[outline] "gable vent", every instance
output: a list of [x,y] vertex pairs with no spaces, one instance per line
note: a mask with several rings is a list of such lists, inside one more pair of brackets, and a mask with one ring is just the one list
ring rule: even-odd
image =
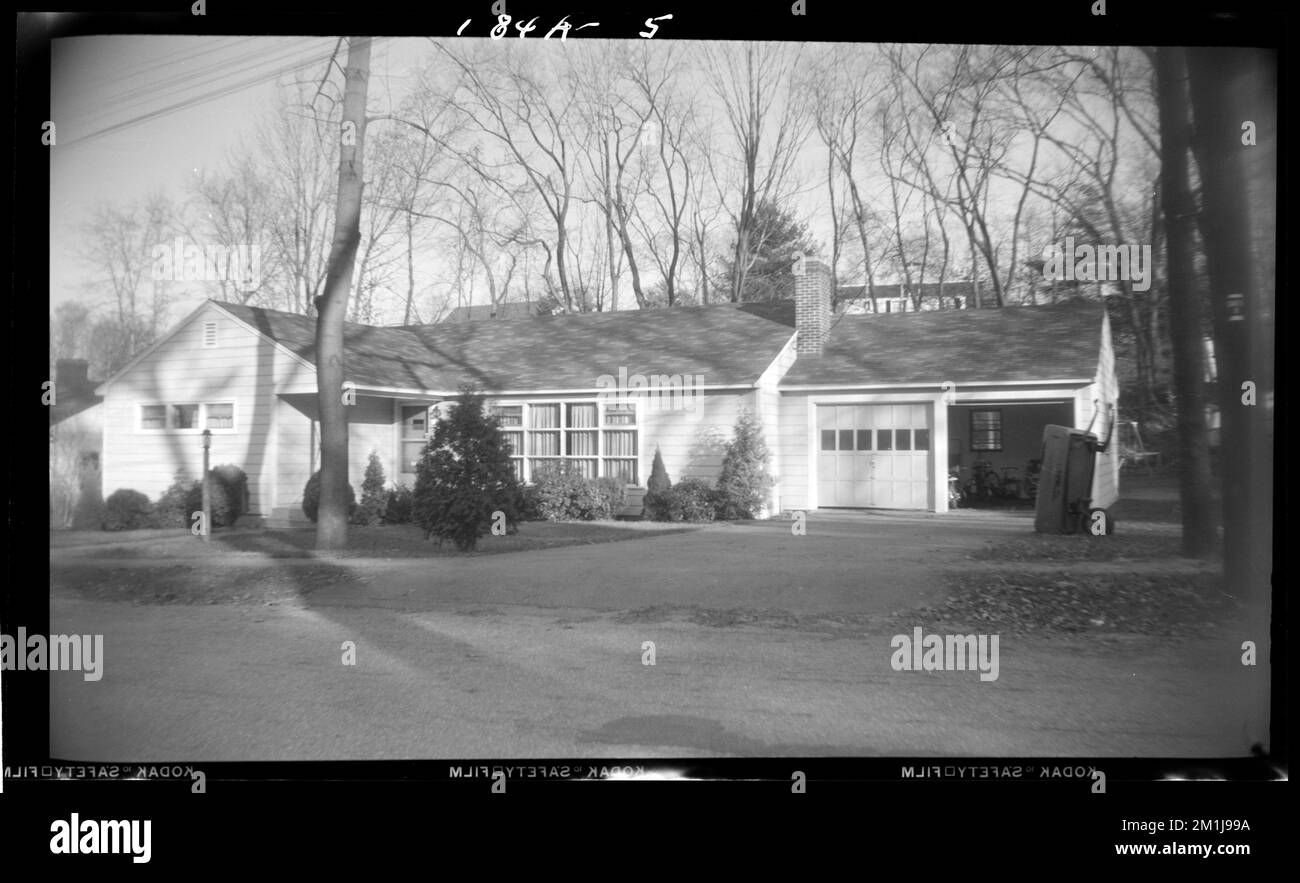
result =
[[205,348],[212,348],[217,346],[217,322],[205,322],[203,328],[202,346]]

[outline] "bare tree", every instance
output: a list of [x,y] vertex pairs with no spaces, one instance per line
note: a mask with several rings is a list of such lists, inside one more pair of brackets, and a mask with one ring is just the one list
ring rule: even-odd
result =
[[321,437],[321,474],[316,546],[323,551],[346,548],[348,533],[348,420],[342,392],[345,377],[343,329],[360,236],[367,91],[369,77],[370,37],[349,38],[339,147],[338,198],[325,289],[316,302],[318,314],[315,345]]
[[1202,296],[1195,278],[1195,202],[1190,185],[1189,161],[1191,142],[1184,49],[1164,47],[1156,49],[1162,156],[1161,184],[1167,236],[1170,313],[1174,362],[1174,385],[1178,411],[1179,476],[1184,554],[1192,557],[1210,555],[1217,546],[1216,518],[1211,491],[1211,476],[1206,427],[1204,386],[1203,313]]
[[[826,49],[810,68],[804,89],[813,97],[814,119],[818,133],[827,151],[827,184],[832,220],[832,261],[837,267],[840,247],[849,220],[856,230],[868,298],[874,303],[876,262],[879,250],[872,247],[874,212],[859,182],[863,167],[858,161],[860,151],[865,147],[871,124],[871,106],[884,89],[879,80],[878,59],[874,53],[864,57],[861,47],[832,46]],[[836,209],[836,189],[846,190],[847,199],[841,199],[842,213]],[[838,287],[838,270],[833,266],[834,287]]]
[[747,275],[766,240],[767,231],[759,227],[759,207],[766,203],[778,203],[788,197],[796,163],[808,133],[806,124],[807,106],[795,92],[793,75],[799,61],[800,51],[785,44],[763,43],[725,43],[718,46],[705,45],[704,54],[713,90],[721,103],[730,131],[734,153],[724,169],[721,163],[711,161],[708,167],[716,182],[729,178],[738,182],[733,188],[719,186],[719,191],[731,193],[725,205],[735,233],[730,290],[731,302],[741,301]]
[[92,292],[108,292],[107,305],[114,319],[113,346],[106,368],[111,374],[155,339],[166,323],[172,281],[185,271],[184,265],[178,266],[173,246],[173,236],[178,230],[178,210],[164,195],[156,194],[141,201],[122,206],[101,203],[94,208],[91,219],[82,229],[83,237],[79,253],[94,274],[87,286]]
[[488,151],[478,139],[468,146],[453,147],[480,177],[505,189],[513,189],[501,178],[509,170],[521,175],[549,216],[552,228],[550,235],[560,294],[568,310],[576,307],[568,276],[569,220],[575,199],[574,184],[576,174],[575,139],[568,116],[575,97],[571,90],[557,90],[530,67],[528,60],[559,62],[553,57],[529,56],[527,47],[481,46],[482,51],[451,49],[437,40],[433,45],[453,64],[460,76],[451,99],[465,130],[482,136],[495,149]]
[[[677,304],[680,267],[683,262],[682,245],[685,238],[686,214],[692,187],[693,166],[699,159],[692,155],[690,133],[696,119],[697,109],[694,102],[677,83],[686,62],[680,44],[642,45],[629,57],[628,78],[637,89],[639,100],[647,112],[643,123],[642,156],[648,167],[645,173],[646,189],[658,212],[637,212],[636,219],[643,239],[663,278],[667,307]],[[654,157],[646,162],[647,154]]]

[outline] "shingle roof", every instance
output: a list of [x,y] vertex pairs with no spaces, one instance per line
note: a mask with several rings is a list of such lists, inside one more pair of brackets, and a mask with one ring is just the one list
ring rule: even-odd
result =
[[801,355],[781,383],[782,387],[821,384],[920,384],[997,382],[1092,378],[1097,371],[1103,309],[1098,303],[1081,302],[1046,306],[1020,306],[981,310],[951,310],[842,316],[832,328],[822,356]]
[[544,310],[542,304],[521,302],[508,302],[500,304],[476,305],[457,307],[451,310],[441,321],[448,322],[481,321],[479,320],[525,318],[544,314]]
[[[594,389],[601,374],[617,375],[621,366],[631,374],[702,374],[706,385],[752,385],[794,333],[794,309],[792,301],[577,314],[430,325],[378,327],[348,323],[345,327],[345,376],[360,386],[455,392],[466,381],[485,391],[563,389]],[[315,317],[219,302],[218,306],[310,362],[314,354]]]

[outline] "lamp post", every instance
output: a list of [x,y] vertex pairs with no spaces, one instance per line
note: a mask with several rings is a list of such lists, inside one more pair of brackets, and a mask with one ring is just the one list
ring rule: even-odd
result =
[[202,433],[203,457],[202,497],[203,539],[206,543],[210,541],[211,523],[209,459],[212,434],[210,429],[204,429]]

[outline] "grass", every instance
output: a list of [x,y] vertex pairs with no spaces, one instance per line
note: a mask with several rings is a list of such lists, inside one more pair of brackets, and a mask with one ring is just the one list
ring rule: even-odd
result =
[[[453,544],[426,540],[422,530],[414,525],[349,526],[348,548],[329,557],[350,558],[420,558],[509,553],[627,540],[694,530],[686,526],[666,526],[652,523],[612,522],[528,522],[521,525],[517,534],[501,536],[488,535],[480,539],[476,553],[460,553]],[[148,531],[149,536],[115,538],[111,535],[82,536],[80,542],[66,537],[52,548],[66,548],[69,553],[121,559],[173,559],[224,558],[234,554],[276,559],[315,557],[315,530],[311,528],[215,531],[207,544],[183,531]],[[98,544],[85,545],[88,539]]]
[[136,566],[80,566],[54,568],[51,573],[51,592],[69,593],[93,600],[152,605],[252,604],[271,605],[289,602],[308,595],[315,589],[343,581],[366,582],[367,578],[328,564],[287,567],[266,566],[214,567],[210,565],[166,564],[146,569]]
[[1182,559],[1179,500],[1173,477],[1138,474],[1120,482],[1130,490],[1111,510],[1116,520],[1115,534],[1098,537],[1086,533],[1063,535],[1026,533],[991,543],[970,557],[995,565],[946,576],[947,598],[940,604],[909,612],[907,616],[964,624],[988,631],[1080,633],[1125,633],[1156,636],[1199,635],[1216,628],[1242,612],[1236,600],[1224,591],[1215,560]]
[[1025,561],[1119,561],[1170,558],[1179,556],[1181,552],[1181,537],[1164,532],[1146,531],[1124,532],[1122,522],[1116,534],[1098,538],[1088,534],[1059,535],[1045,534],[1028,534],[997,541],[971,555],[975,560],[1012,562]]

